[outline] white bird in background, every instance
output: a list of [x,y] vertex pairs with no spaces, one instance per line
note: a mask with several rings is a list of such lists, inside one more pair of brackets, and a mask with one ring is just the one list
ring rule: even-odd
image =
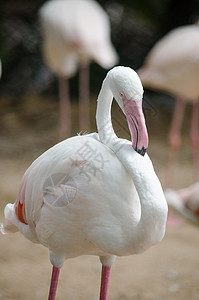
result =
[[193,25],[184,26],[173,30],[160,40],[152,49],[147,56],[144,64],[138,73],[144,86],[148,88],[165,91],[176,96],[176,104],[169,134],[170,153],[169,154],[169,162],[167,178],[167,183],[168,187],[171,187],[174,180],[173,176],[175,163],[177,158],[177,152],[181,142],[180,131],[183,119],[184,110],[186,102],[193,103],[193,108],[191,125],[190,136],[192,144],[192,151],[196,178],[199,178],[199,86],[198,82],[199,74],[199,24],[195,24]]
[[[60,269],[66,259],[87,254],[99,256],[102,264],[102,272],[100,300],[108,300],[108,286],[111,267],[116,256],[123,256],[140,253],[155,244],[161,241],[165,233],[167,214],[167,205],[161,185],[156,175],[149,157],[145,154],[148,143],[148,137],[142,107],[143,88],[139,78],[133,70],[127,67],[115,67],[107,73],[98,97],[96,117],[98,132],[86,135],[69,138],[59,143],[41,155],[28,169],[23,177],[15,204],[7,204],[4,211],[5,220],[1,228],[2,233],[14,232],[19,230],[25,237],[34,242],[40,243],[49,248],[51,261],[53,269],[49,299],[55,299],[56,288]],[[111,120],[111,108],[113,96],[126,116],[132,139],[132,142],[117,137],[114,132]]]
[[107,14],[98,3],[92,0],[53,0],[44,4],[40,10],[40,17],[43,30],[44,41],[43,46],[45,59],[47,64],[58,77],[59,83],[60,115],[60,136],[65,138],[69,136],[71,132],[71,108],[69,92],[68,78],[74,75],[80,64],[79,85],[79,125],[82,130],[89,130],[90,123],[89,108],[89,64],[92,59],[104,68],[109,68],[115,65],[118,59],[116,52],[111,43],[110,36],[110,25],[109,18]]
[[199,225],[199,182],[196,182],[196,183],[186,188],[176,191],[172,189],[169,189],[165,190],[165,196],[168,204],[174,211],[178,213],[186,219],[197,225]]

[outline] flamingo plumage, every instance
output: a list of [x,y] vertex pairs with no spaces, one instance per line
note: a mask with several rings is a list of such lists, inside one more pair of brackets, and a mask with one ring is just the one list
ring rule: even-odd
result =
[[185,188],[178,190],[170,189],[166,189],[164,193],[168,204],[171,208],[172,209],[185,219],[193,223],[198,226],[199,226],[199,182],[197,182]]
[[110,23],[108,15],[105,11],[96,1],[90,0],[51,0],[44,4],[41,8],[39,12],[44,40],[43,45],[43,50],[45,61],[52,71],[58,76],[59,82],[60,118],[60,136],[63,138],[69,137],[71,132],[71,109],[68,78],[72,77],[75,73],[80,64],[79,83],[79,125],[81,129],[89,131],[90,118],[89,111],[89,64],[92,59],[101,66],[107,69],[114,66],[119,58],[111,42],[110,35]]
[[176,163],[178,149],[181,143],[180,131],[183,119],[186,102],[192,103],[193,107],[190,134],[195,173],[195,177],[199,178],[199,99],[199,87],[198,83],[199,69],[199,58],[198,54],[199,48],[199,24],[198,24],[184,26],[174,29],[156,43],[147,56],[143,65],[138,72],[144,87],[169,93],[176,97],[176,102],[169,134],[169,143],[170,147],[169,154],[169,161],[167,179],[167,187],[172,187],[174,180],[174,167]]
[[[20,185],[17,198],[15,204],[7,204],[4,211],[5,219],[0,232],[5,233],[20,231],[25,237],[34,242],[40,243],[48,248],[50,253],[50,260],[53,266],[51,285],[49,295],[49,300],[55,299],[56,288],[60,269],[66,259],[86,254],[99,256],[102,264],[102,272],[100,300],[107,300],[109,279],[112,264],[117,256],[124,256],[143,252],[153,245],[161,241],[165,233],[167,214],[167,205],[162,188],[146,150],[148,143],[148,137],[142,107],[143,88],[137,73],[128,67],[115,67],[108,72],[104,80],[98,98],[96,117],[98,132],[66,139],[48,150],[35,160],[25,173]],[[117,137],[113,129],[111,119],[111,106],[114,97],[126,117],[131,135],[132,142]]]

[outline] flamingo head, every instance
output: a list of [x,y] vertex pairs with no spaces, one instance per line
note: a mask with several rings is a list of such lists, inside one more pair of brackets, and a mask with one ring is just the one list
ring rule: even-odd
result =
[[113,96],[122,110],[126,117],[129,129],[131,134],[132,144],[133,149],[143,156],[146,152],[148,145],[148,135],[143,112],[142,108],[143,88],[140,79],[135,71],[128,67],[119,67],[112,68],[108,73],[109,83],[110,88],[112,92]]

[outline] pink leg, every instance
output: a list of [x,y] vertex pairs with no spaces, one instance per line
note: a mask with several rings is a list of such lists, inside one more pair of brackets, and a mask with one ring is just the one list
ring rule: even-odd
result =
[[198,180],[199,180],[199,101],[198,101],[193,104],[192,118],[191,123],[190,139],[191,137],[192,147],[193,163],[195,171],[195,179]]
[[82,62],[80,66],[79,79],[79,126],[80,130],[89,131],[90,129],[90,102],[89,97],[90,99],[89,86],[89,63],[85,61],[83,62]]
[[108,300],[108,295],[109,283],[111,268],[111,266],[102,266],[101,284],[100,295],[100,299],[98,300]]
[[[176,103],[172,119],[172,121],[169,133],[169,151],[168,166],[166,182],[166,187],[172,188],[174,183],[174,174],[176,166],[178,150],[181,143],[181,141],[180,132],[183,118],[185,107],[185,103],[181,98],[177,98],[179,99],[176,99]],[[176,216],[174,217],[172,212],[169,210],[167,222],[167,225],[171,227],[175,227],[181,225],[182,223],[182,219]]]
[[64,139],[70,136],[71,132],[71,107],[69,93],[69,88],[68,79],[64,78],[63,76],[59,76],[59,100],[60,108],[59,106],[60,112],[60,138],[63,139]]
[[58,281],[59,273],[60,273],[60,269],[53,266],[51,281],[50,289],[49,294],[48,300],[55,300],[56,293]]
[[176,103],[172,119],[172,121],[169,133],[169,152],[168,165],[167,178],[167,182],[166,186],[170,188],[171,188],[174,182],[174,172],[176,164],[178,150],[181,143],[181,141],[180,132],[183,118],[185,106],[185,102],[180,98],[178,98],[177,100],[176,98]]

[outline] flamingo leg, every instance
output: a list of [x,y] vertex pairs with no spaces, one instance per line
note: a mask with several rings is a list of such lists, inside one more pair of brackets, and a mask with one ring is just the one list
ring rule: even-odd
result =
[[192,144],[193,166],[194,164],[195,174],[196,180],[199,180],[199,101],[198,101],[193,104],[192,118],[191,121],[191,125],[190,136]]
[[[181,139],[180,132],[182,126],[182,122],[184,114],[185,107],[185,103],[181,98],[177,98],[172,119],[171,125],[169,133],[169,155],[168,162],[167,179],[166,186],[167,188],[171,188],[173,187],[174,179],[174,175],[176,166],[178,150],[181,143]],[[168,213],[167,226],[171,227],[175,227],[181,225],[182,223],[182,219],[178,217],[173,215],[173,214],[170,209]]]
[[90,129],[90,111],[89,106],[90,108],[90,102],[89,97],[90,99],[90,94],[89,89],[90,91],[89,84],[89,64],[87,61],[83,61],[82,63],[81,61],[79,76],[79,127],[81,130],[85,130],[89,131]]
[[169,152],[168,165],[167,178],[167,182],[166,186],[170,188],[171,188],[174,182],[174,171],[176,166],[178,150],[181,143],[181,139],[180,132],[182,124],[183,116],[184,116],[185,104],[184,100],[180,98],[177,98],[175,107],[173,115],[170,129],[169,134]]
[[58,81],[59,79],[59,100],[60,120],[60,137],[61,139],[69,137],[71,133],[71,106],[69,92],[69,86],[68,79],[62,76],[59,76]]
[[53,266],[51,281],[49,295],[48,300],[55,300],[56,293],[58,281],[60,270],[61,269]]
[[108,296],[109,282],[110,278],[111,266],[103,266],[102,264],[102,270],[101,281],[100,296],[99,300],[108,300]]

